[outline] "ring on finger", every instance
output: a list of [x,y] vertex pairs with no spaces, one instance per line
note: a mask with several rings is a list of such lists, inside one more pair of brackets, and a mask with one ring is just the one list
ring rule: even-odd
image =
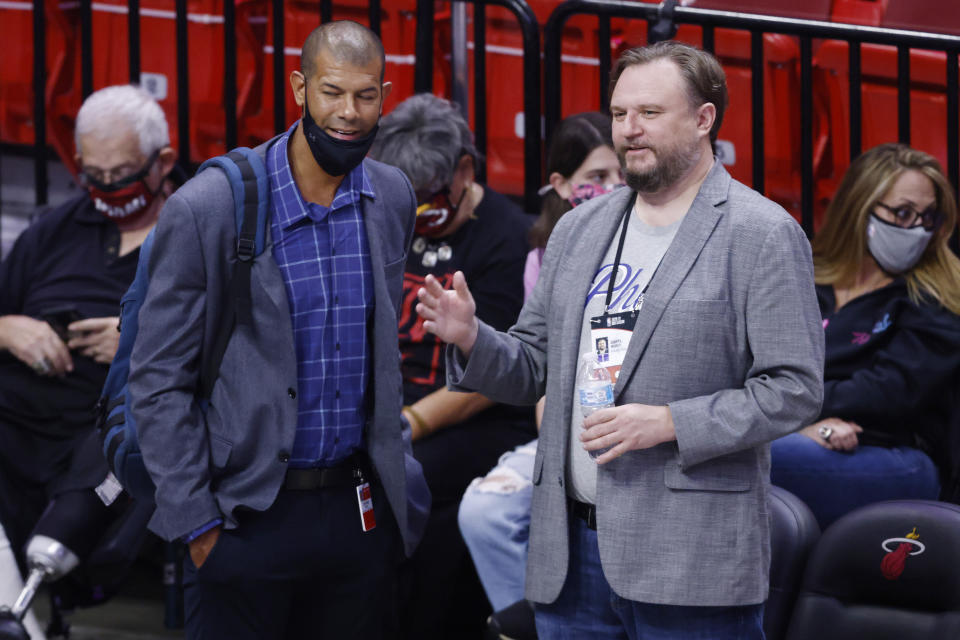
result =
[[826,442],[830,442],[830,439],[833,434],[833,428],[827,425],[823,425],[818,428],[818,435]]
[[37,373],[41,375],[45,375],[49,373],[51,369],[51,365],[50,361],[46,358],[42,358],[33,363],[32,367]]

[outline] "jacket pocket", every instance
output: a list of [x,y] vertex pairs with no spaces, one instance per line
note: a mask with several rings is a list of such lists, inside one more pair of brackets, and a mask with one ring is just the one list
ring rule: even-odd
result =
[[406,256],[404,255],[398,259],[384,265],[383,269],[386,280],[389,282],[393,279],[403,274],[406,262]]
[[735,458],[721,459],[702,463],[684,471],[676,458],[667,461],[664,468],[664,483],[669,489],[684,490],[736,492],[743,492],[751,489],[756,471],[754,458],[751,454],[749,461],[738,453]]
[[233,443],[211,432],[209,437],[211,465],[215,471],[221,471],[227,467],[233,447]]

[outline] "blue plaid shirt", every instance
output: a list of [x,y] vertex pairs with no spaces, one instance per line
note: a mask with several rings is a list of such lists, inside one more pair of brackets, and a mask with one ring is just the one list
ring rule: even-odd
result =
[[373,309],[373,284],[368,243],[361,208],[363,197],[375,197],[362,163],[345,176],[329,207],[304,201],[291,173],[287,152],[289,139],[295,125],[269,149],[267,163],[271,192],[273,255],[284,279],[290,307],[298,365],[298,422],[290,463],[293,468],[323,467],[337,463],[363,447],[363,429],[365,421],[365,393],[369,377],[369,350],[367,329]]

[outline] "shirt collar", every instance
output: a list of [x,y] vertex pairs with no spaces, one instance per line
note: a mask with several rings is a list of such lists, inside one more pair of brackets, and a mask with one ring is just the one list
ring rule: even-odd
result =
[[300,124],[299,120],[292,124],[284,136],[271,147],[267,162],[272,194],[281,205],[273,207],[277,216],[277,221],[281,229],[287,229],[307,218],[317,222],[321,221],[331,214],[351,205],[358,203],[363,195],[374,201],[375,195],[363,162],[349,172],[339,186],[330,207],[308,202],[304,200],[293,178],[287,151],[289,140],[296,128]]

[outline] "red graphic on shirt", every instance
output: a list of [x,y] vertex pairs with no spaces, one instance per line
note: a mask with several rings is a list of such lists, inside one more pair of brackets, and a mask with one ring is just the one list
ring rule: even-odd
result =
[[[401,353],[401,363],[404,369],[404,376],[407,382],[428,386],[436,386],[438,377],[438,369],[443,353],[444,343],[423,328],[423,320],[416,312],[418,290],[425,285],[425,276],[405,272],[398,333]],[[453,273],[433,274],[445,289],[452,287]]]
[[[925,551],[925,545],[919,542],[919,535],[915,526],[912,532],[907,534],[904,538],[893,538],[885,540],[882,544],[882,548],[888,552],[881,562],[881,570],[884,577],[888,580],[896,580],[901,576],[905,568],[906,560],[909,556],[918,555]],[[896,547],[891,546],[895,543],[898,543]]]

